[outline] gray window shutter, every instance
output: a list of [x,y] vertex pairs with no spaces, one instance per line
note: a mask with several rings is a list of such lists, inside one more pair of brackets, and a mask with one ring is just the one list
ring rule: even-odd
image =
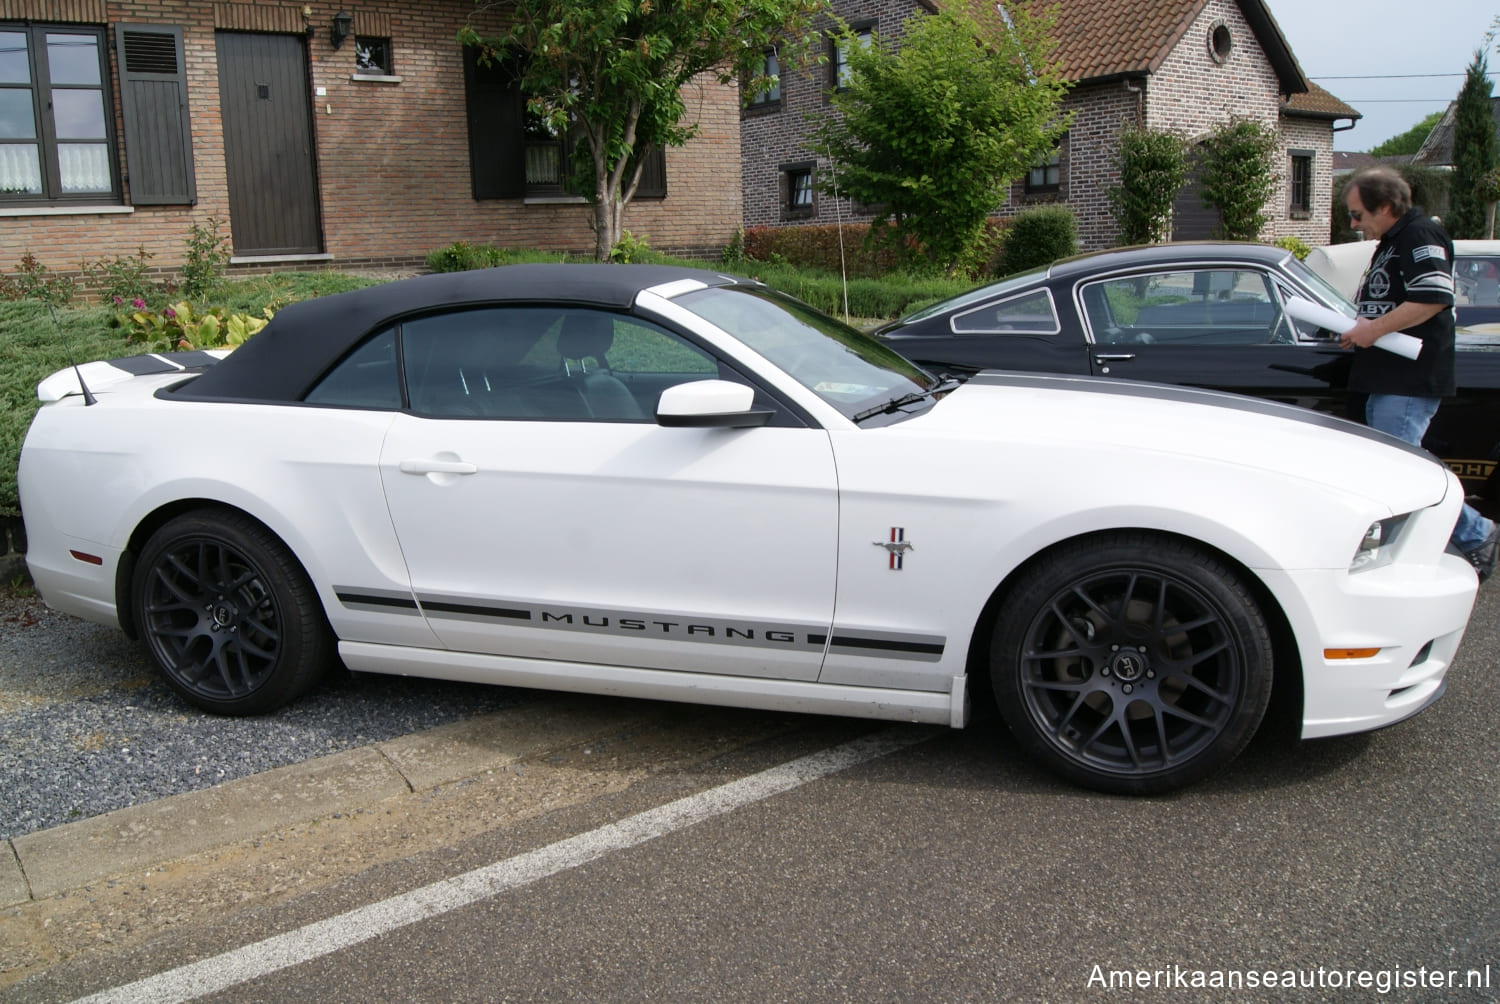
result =
[[643,155],[644,163],[635,198],[665,198],[667,194],[667,184],[664,147],[653,145]]
[[196,204],[196,198],[182,29],[174,26],[118,23],[115,30],[117,63],[123,116],[130,203],[137,205]]
[[524,99],[519,86],[519,64],[515,59],[493,60],[487,65],[479,61],[477,48],[467,47],[464,52],[466,109],[473,198],[477,200],[520,198],[525,194],[524,131]]

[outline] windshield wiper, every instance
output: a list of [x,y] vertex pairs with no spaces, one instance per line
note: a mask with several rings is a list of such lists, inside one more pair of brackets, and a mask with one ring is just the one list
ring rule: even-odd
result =
[[959,382],[950,378],[925,391],[912,392],[892,398],[881,404],[854,414],[851,420],[857,424],[877,415],[894,413],[910,405],[918,403],[931,397],[935,400],[940,395],[955,388]]

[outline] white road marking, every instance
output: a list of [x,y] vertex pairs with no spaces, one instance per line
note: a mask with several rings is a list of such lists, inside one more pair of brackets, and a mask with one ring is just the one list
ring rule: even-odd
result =
[[932,737],[932,731],[897,727],[846,743],[649,810],[538,849],[209,958],[79,999],[85,1002],[177,1002],[210,994],[341,950],[417,922],[441,915],[685,828],[924,741]]

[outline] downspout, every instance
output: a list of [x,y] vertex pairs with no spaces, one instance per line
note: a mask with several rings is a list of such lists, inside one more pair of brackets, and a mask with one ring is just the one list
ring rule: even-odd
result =
[[1136,108],[1137,125],[1142,128],[1145,128],[1143,88],[1132,84],[1131,79],[1127,77],[1122,80],[1123,87],[1126,91],[1136,94]]

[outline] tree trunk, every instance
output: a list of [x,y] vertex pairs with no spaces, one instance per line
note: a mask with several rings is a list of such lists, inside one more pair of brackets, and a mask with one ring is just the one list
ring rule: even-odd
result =
[[1493,202],[1486,202],[1486,239],[1494,239],[1495,224],[1497,203]]

